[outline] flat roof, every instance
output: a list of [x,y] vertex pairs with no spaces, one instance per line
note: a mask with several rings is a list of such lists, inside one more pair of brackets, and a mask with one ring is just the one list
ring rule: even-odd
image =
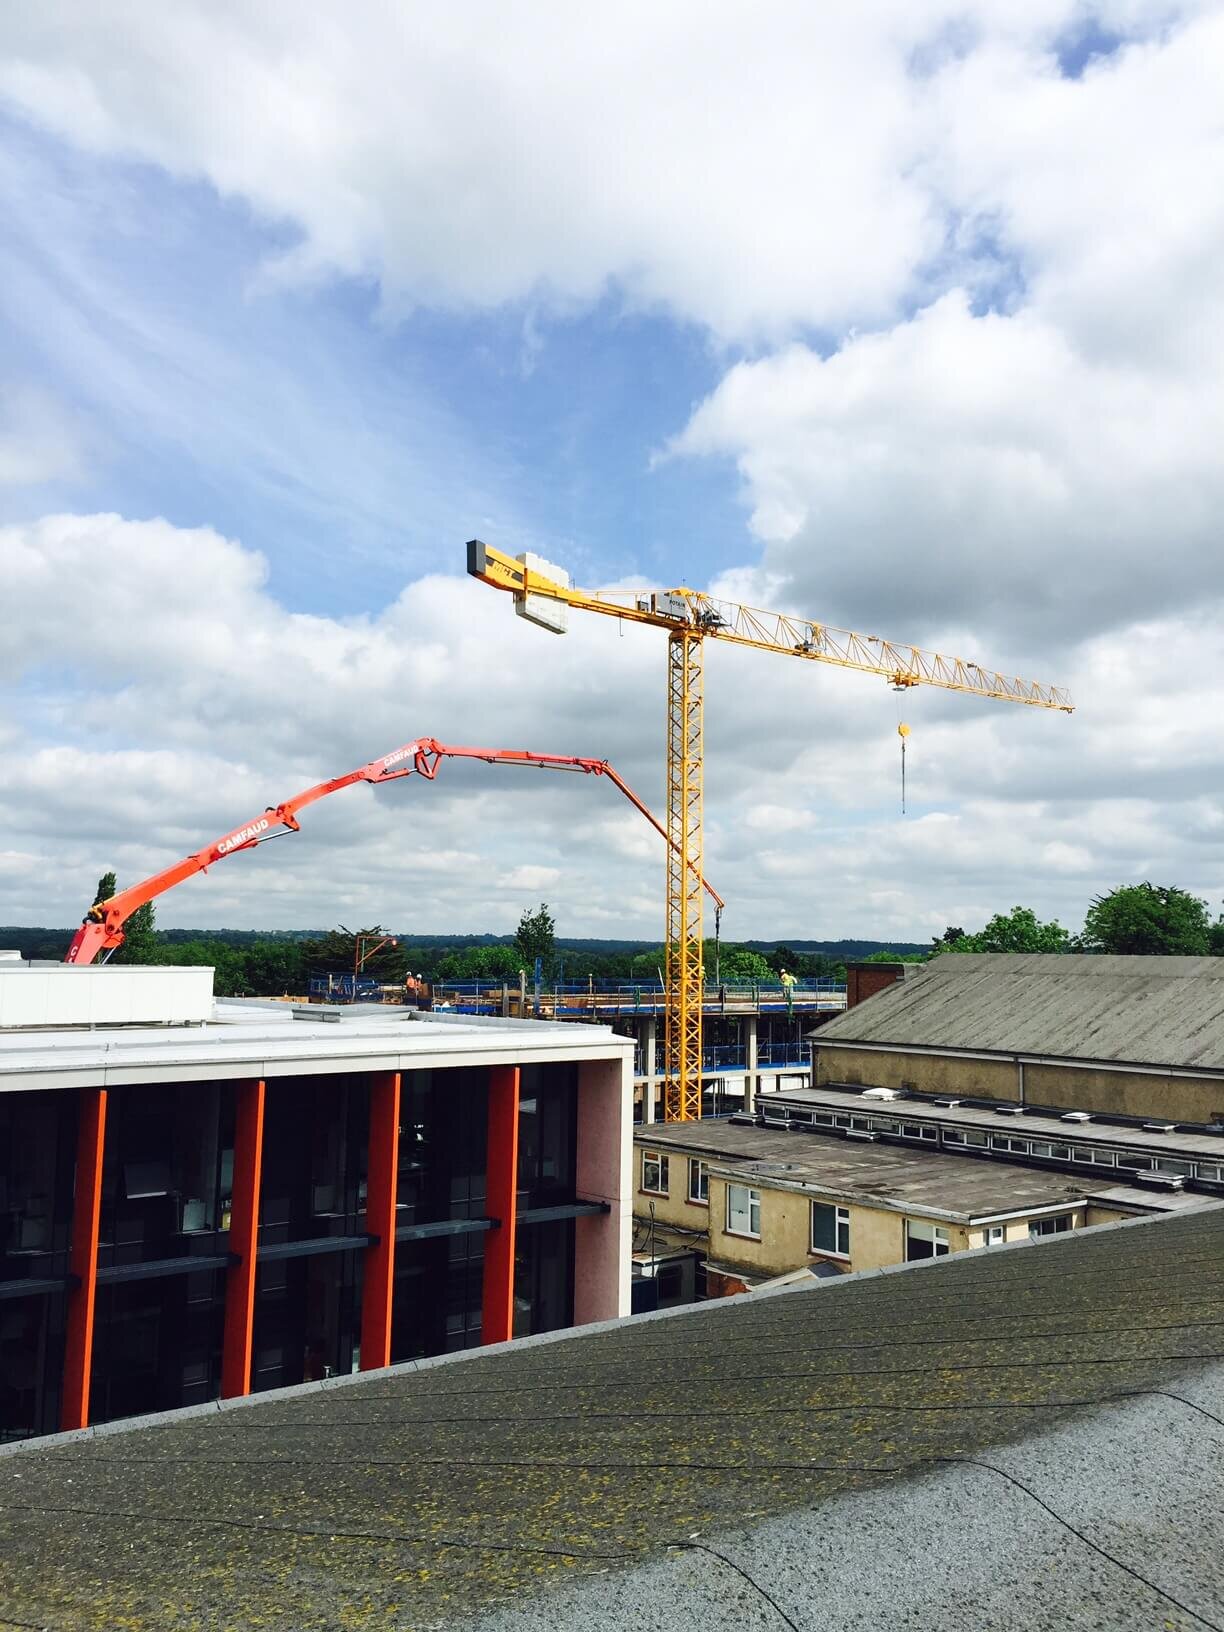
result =
[[900,1095],[894,1099],[867,1099],[861,1089],[850,1086],[843,1088],[785,1088],[756,1101],[757,1111],[766,1115],[771,1106],[793,1105],[805,1109],[819,1108],[842,1112],[926,1122],[951,1127],[967,1127],[999,1133],[1046,1138],[1059,1142],[1094,1143],[1150,1152],[1184,1153],[1224,1162],[1224,1126],[1220,1135],[1174,1128],[1168,1133],[1131,1125],[1121,1126],[1093,1113],[1087,1122],[1066,1122],[1057,1114],[1043,1114],[1023,1109],[1020,1114],[1005,1114],[980,1106],[940,1106],[931,1097]]
[[0,1461],[0,1624],[139,1632],[300,1632],[306,1628],[625,1632],[703,1632],[731,1621],[746,1628],[964,1628],[1093,1627],[1098,1632],[1219,1620],[1224,1576],[1224,1468],[1218,1423],[1224,1412],[1224,1211],[1102,1228],[765,1293],[288,1391],[67,1442],[31,1443]]
[[198,1026],[85,1028],[0,1031],[0,1091],[258,1076],[262,1077],[378,1070],[415,1070],[518,1061],[524,1063],[622,1058],[632,1054],[633,1042],[600,1025],[422,1014],[407,1008],[371,1005],[325,1011],[335,1019],[296,1017],[309,1011],[282,1003],[217,1002],[215,1019]]
[[1086,1191],[1083,1179],[1026,1165],[879,1142],[861,1142],[806,1133],[794,1133],[730,1121],[704,1120],[700,1122],[635,1128],[635,1144],[644,1147],[691,1152],[713,1162],[732,1164],[747,1178],[756,1170],[762,1182],[901,1212],[914,1211],[962,1222],[1084,1202]]

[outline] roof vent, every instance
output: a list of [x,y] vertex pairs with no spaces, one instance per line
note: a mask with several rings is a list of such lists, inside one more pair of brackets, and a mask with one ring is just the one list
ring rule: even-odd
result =
[[1140,1170],[1131,1174],[1131,1182],[1151,1188],[1167,1191],[1183,1191],[1185,1186],[1185,1176],[1150,1171]]
[[898,1090],[886,1087],[871,1087],[864,1090],[861,1096],[864,1099],[880,1101],[892,1101],[902,1097]]
[[1017,1105],[999,1105],[994,1108],[996,1114],[1006,1116],[1019,1116],[1024,1114],[1024,1107]]
[[963,1102],[958,1098],[935,1098],[934,1103],[938,1106],[948,1108],[954,1108],[958,1106]]
[[1164,1133],[1169,1133],[1175,1131],[1177,1125],[1172,1123],[1156,1122],[1145,1122],[1143,1126],[1144,1131],[1148,1131]]
[[877,1142],[879,1136],[874,1132],[868,1132],[856,1130],[848,1130],[845,1136],[847,1140],[851,1140],[863,1142]]
[[1090,1113],[1079,1111],[1072,1111],[1061,1115],[1060,1118],[1063,1122],[1081,1124],[1089,1122],[1092,1119]]
[[728,1119],[731,1124],[738,1125],[750,1125],[755,1126],[764,1120],[751,1113],[734,1113]]

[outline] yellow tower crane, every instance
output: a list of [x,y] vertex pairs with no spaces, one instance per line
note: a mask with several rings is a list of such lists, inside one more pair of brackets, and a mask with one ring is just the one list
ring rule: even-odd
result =
[[697,1121],[701,1113],[703,965],[702,882],[703,860],[703,646],[709,638],[882,676],[898,691],[925,684],[996,700],[1072,713],[1071,699],[1064,690],[1004,675],[963,660],[783,614],[762,611],[683,587],[658,592],[590,592],[571,587],[567,572],[529,553],[512,558],[474,539],[468,543],[467,571],[485,583],[512,594],[518,614],[555,633],[565,633],[569,607],[668,630],[667,888],[665,994],[665,1121]]

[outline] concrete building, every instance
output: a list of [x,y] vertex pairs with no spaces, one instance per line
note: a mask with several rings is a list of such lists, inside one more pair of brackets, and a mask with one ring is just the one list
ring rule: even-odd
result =
[[1224,958],[945,954],[924,966],[904,966],[904,978],[851,1007],[812,1035],[814,1087],[875,1085],[910,1092],[1201,1125],[1224,1122]]
[[[807,1138],[737,1118],[636,1130],[635,1221],[639,1248],[644,1225],[651,1225],[652,1257],[663,1263],[685,1252],[704,1253],[706,1296],[742,1291],[803,1266],[823,1276],[885,1267],[1146,1214],[1212,1205],[1212,1196],[1175,1187],[1147,1190],[1117,1184],[1117,1175],[1089,1177],[998,1157],[977,1158],[972,1149],[930,1148],[926,1141],[877,1134],[874,1114],[859,1131],[826,1130],[795,1121]],[[778,1096],[796,1103],[808,1094]]]
[[366,1632],[445,1627],[450,1632],[705,1632],[726,1626],[750,1632],[982,1632],[1125,1632],[1216,1627],[1224,1621],[1224,1383],[1219,1321],[1224,1302],[1224,1212],[1216,1209],[1080,1231],[628,1321],[306,1386],[0,1452],[0,1623],[70,1632],[291,1632],[324,1627]]
[[631,1044],[604,1027],[430,1016],[399,1008],[294,1009],[277,1004],[213,1002],[210,969],[30,966],[0,961],[0,1437],[9,1439],[273,1388],[616,1316],[629,1311]]

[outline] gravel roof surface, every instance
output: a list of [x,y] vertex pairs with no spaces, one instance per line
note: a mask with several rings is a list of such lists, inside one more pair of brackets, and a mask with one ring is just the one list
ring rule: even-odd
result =
[[1100,1229],[671,1314],[262,1398],[255,1403],[0,1455],[0,1627],[179,1629],[545,1628],[808,1628],[1221,1627],[1224,1491],[1224,1209]]

